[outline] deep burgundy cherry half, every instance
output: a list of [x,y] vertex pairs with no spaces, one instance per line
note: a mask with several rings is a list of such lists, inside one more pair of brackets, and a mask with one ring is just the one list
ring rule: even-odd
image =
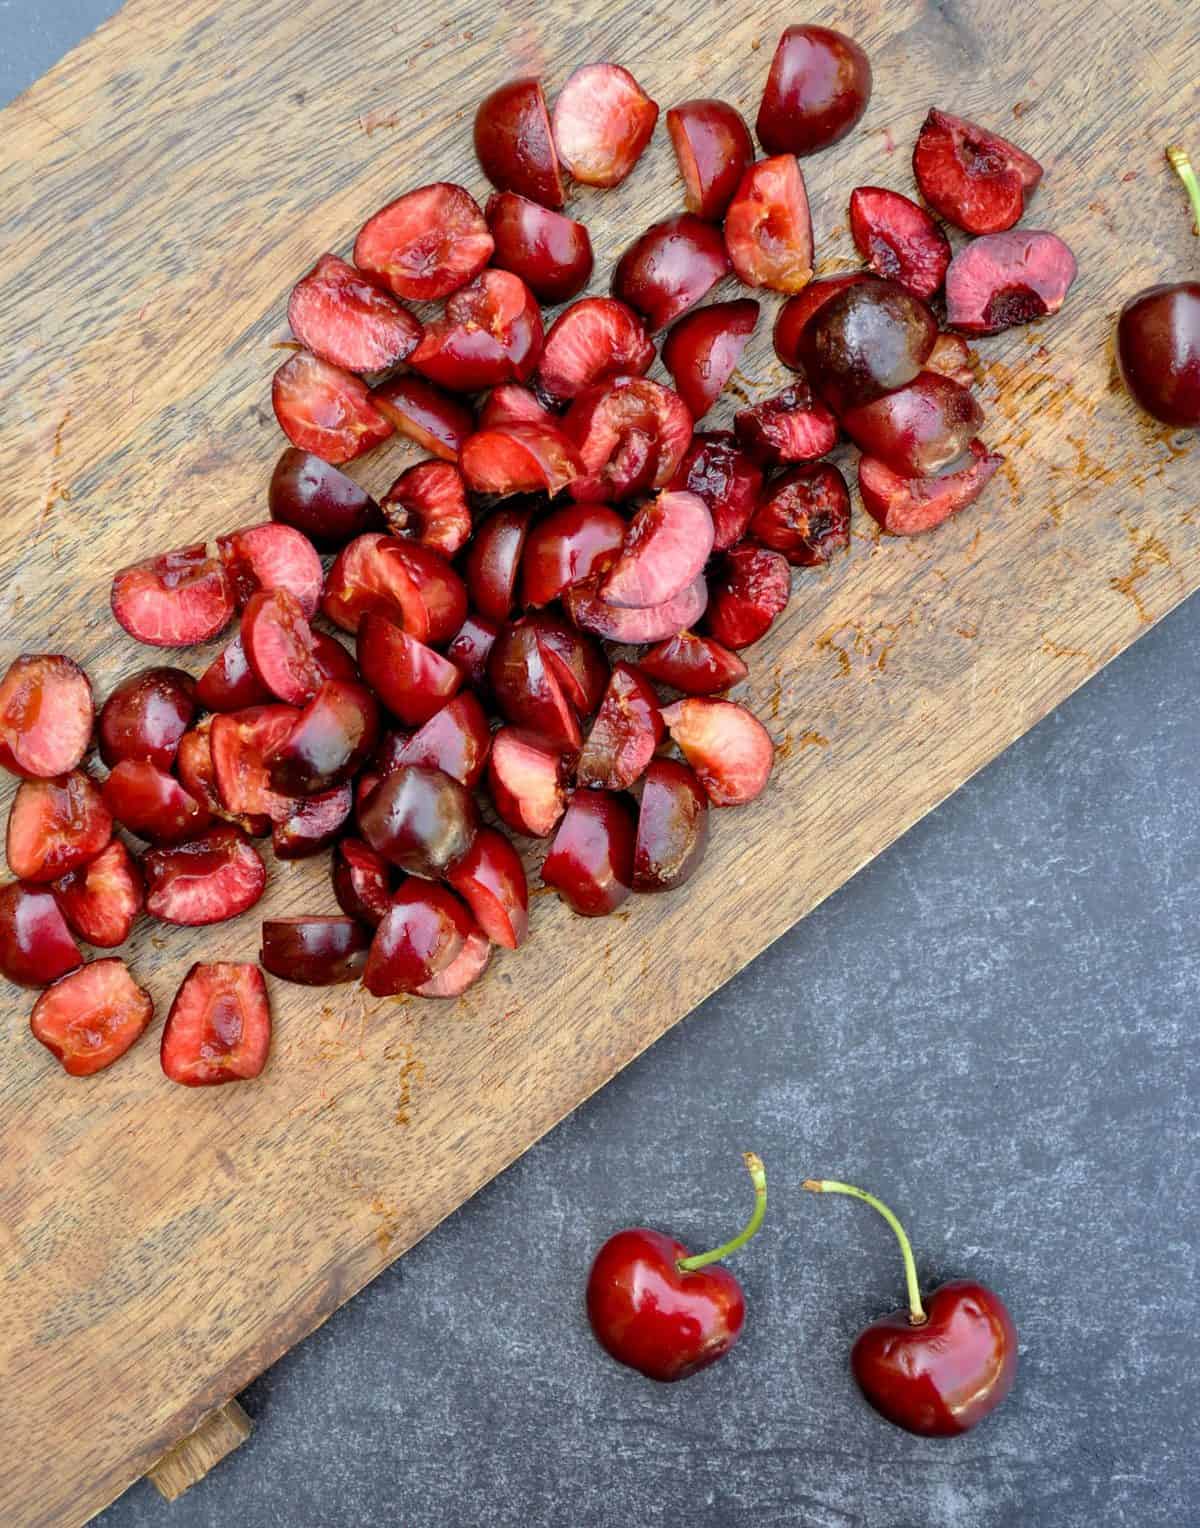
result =
[[717,1361],[735,1345],[745,1318],[745,1301],[739,1282],[727,1269],[715,1265],[747,1242],[761,1226],[766,1204],[765,1168],[755,1153],[743,1155],[755,1190],[754,1212],[742,1233],[709,1252],[692,1256],[681,1242],[659,1232],[642,1228],[624,1229],[608,1239],[596,1254],[587,1285],[586,1303],[588,1318],[597,1341],[614,1359],[661,1383],[681,1380]]
[[1013,1386],[1017,1364],[1018,1342],[1016,1328],[1002,1300],[989,1288],[970,1280],[954,1280],[937,1287],[922,1303],[911,1244],[898,1218],[881,1201],[858,1187],[837,1181],[807,1179],[801,1187],[814,1192],[850,1195],[868,1203],[884,1217],[897,1237],[904,1262],[909,1308],[882,1317],[862,1330],[851,1350],[851,1370],[866,1399],[883,1417],[913,1434],[935,1437],[953,1436],[970,1430],[1002,1402]]

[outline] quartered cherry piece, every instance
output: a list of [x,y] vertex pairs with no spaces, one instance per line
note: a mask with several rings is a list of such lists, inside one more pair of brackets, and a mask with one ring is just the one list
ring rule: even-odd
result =
[[692,436],[692,418],[679,397],[670,389],[645,377],[620,376],[588,387],[574,399],[562,425],[577,450],[582,469],[570,484],[571,496],[578,501],[612,503],[666,486],[676,471]]
[[68,925],[77,936],[96,948],[115,948],[126,940],[144,903],[144,883],[139,865],[121,840],[115,838],[95,858],[53,883],[54,897]]
[[557,426],[538,423],[514,423],[475,433],[462,446],[460,461],[466,483],[473,493],[498,497],[534,494],[556,495],[578,478],[581,471],[580,458],[573,444]]
[[688,695],[708,695],[722,692],[747,677],[748,669],[740,657],[710,637],[684,631],[651,648],[641,655],[637,666],[649,677]]
[[570,624],[545,613],[535,613],[522,618],[520,625],[534,631],[548,667],[557,678],[569,703],[583,716],[591,714],[599,704],[609,680],[609,666],[599,643]]
[[531,388],[519,383],[503,383],[491,390],[478,414],[478,431],[483,432],[513,424],[534,424],[554,427],[558,426],[558,416],[542,404]]
[[923,370],[913,382],[862,406],[845,411],[840,422],[864,454],[879,458],[894,472],[905,477],[930,477],[943,471],[960,460],[983,421],[983,411],[971,392],[945,376]]
[[740,541],[745,535],[763,483],[763,471],[751,453],[739,444],[731,432],[697,432],[670,485],[671,489],[685,489],[703,499],[710,511],[714,528],[714,551],[722,551]]
[[667,111],[666,122],[685,189],[685,204],[689,212],[716,223],[721,219],[743,175],[754,159],[754,148],[748,127],[736,108],[721,100],[706,98],[686,101]]
[[316,693],[324,677],[316,656],[314,636],[298,601],[284,588],[253,594],[243,613],[241,627],[241,643],[251,670],[262,686],[271,696],[289,705],[302,706]]
[[605,505],[585,503],[570,505],[553,511],[533,525],[526,538],[521,560],[521,598],[524,606],[541,607],[556,599],[570,586],[602,572],[615,560],[624,540],[626,523],[618,513]]
[[456,461],[463,443],[475,430],[474,414],[467,403],[446,393],[432,383],[418,376],[405,374],[390,379],[374,390],[371,396],[373,404],[395,429],[435,457],[452,462]]
[[467,545],[472,533],[472,513],[466,497],[466,486],[461,471],[454,463],[433,459],[411,465],[395,480],[381,501],[382,512],[393,535],[414,540],[450,560]]
[[143,860],[147,887],[146,912],[167,923],[197,926],[225,921],[243,913],[258,901],[266,886],[266,869],[256,850],[236,827],[225,825],[177,847],[152,848]]
[[493,242],[480,208],[467,191],[459,185],[443,182],[409,191],[374,214],[361,228],[354,246],[354,263],[402,298],[427,301],[446,297],[477,276],[492,255]]
[[442,771],[469,789],[478,784],[486,765],[492,742],[487,716],[477,697],[470,690],[462,690],[404,742],[400,743],[386,767],[379,765],[383,774],[402,764],[412,764]]
[[565,199],[560,170],[542,86],[536,78],[527,77],[507,82],[485,98],[477,110],[474,126],[475,151],[485,175],[499,191],[516,193],[546,208],[561,208]]
[[444,967],[431,978],[414,989],[415,995],[433,999],[452,999],[458,997],[482,975],[490,959],[492,945],[484,934],[478,929],[469,932],[460,952]]
[[631,894],[636,823],[627,798],[609,791],[581,789],[573,794],[541,870],[543,884],[553,887],[572,910],[583,916],[605,916],[620,906]]
[[81,965],[81,955],[64,918],[58,900],[46,886],[12,882],[0,887],[0,971],[8,980],[25,987],[45,986]]
[[832,463],[816,462],[793,467],[771,481],[750,522],[750,533],[757,542],[784,555],[792,566],[818,566],[849,546],[851,510],[849,492],[841,472]]
[[921,129],[913,153],[913,171],[921,193],[932,208],[949,222],[971,234],[991,234],[1011,228],[1023,214],[1026,197],[1042,179],[1043,169],[1035,160],[1007,140],[971,122],[932,108]]
[[502,726],[494,735],[488,765],[488,786],[496,811],[504,823],[516,832],[534,837],[548,837],[565,812],[567,801],[566,791],[574,755],[548,742],[536,733],[510,726]]
[[716,401],[737,365],[743,349],[757,322],[760,309],[757,300],[742,299],[711,304],[685,315],[672,328],[663,346],[662,359],[694,421],[698,421]]
[[744,542],[728,551],[709,575],[709,601],[705,622],[713,637],[725,646],[736,650],[749,645],[763,637],[787,604],[790,594],[790,578],[787,561],[779,552]]
[[277,859],[284,861],[309,857],[321,852],[335,842],[349,818],[353,808],[353,792],[348,782],[323,793],[298,799],[287,817],[271,826],[272,847]]
[[143,760],[168,771],[173,765],[180,741],[190,725],[196,708],[197,684],[190,675],[178,668],[157,667],[140,670],[122,681],[110,694],[100,711],[97,730],[100,756],[109,769],[126,759]]
[[503,627],[489,654],[488,675],[490,687],[500,711],[507,721],[537,733],[556,746],[572,750],[578,749],[581,738],[577,716],[565,694],[556,666],[551,662],[534,625],[516,624]]
[[467,553],[465,567],[466,583],[472,607],[487,620],[505,622],[512,611],[518,574],[532,515],[528,507],[505,506],[495,510],[479,525]]
[[528,895],[526,875],[521,858],[509,840],[495,829],[481,826],[468,853],[447,872],[450,885],[466,903],[479,926],[490,941],[510,949],[517,949],[525,939],[528,928]]
[[265,759],[272,789],[288,796],[312,796],[328,792],[350,780],[375,748],[380,732],[378,705],[372,692],[358,682],[324,681],[296,719],[290,731]]
[[444,315],[427,325],[423,338],[408,360],[413,369],[453,392],[474,393],[508,381],[525,381],[531,375],[541,353],[543,338],[541,314],[536,299],[520,277],[504,270],[487,270],[447,300]]
[[656,758],[649,764],[644,777],[635,842],[633,884],[635,892],[669,891],[685,883],[699,867],[707,845],[709,826],[708,800],[692,768],[672,758]]
[[356,918],[332,916],[303,916],[263,921],[260,962],[265,970],[284,981],[311,986],[330,986],[355,980],[364,971],[371,935]]
[[916,297],[928,301],[942,285],[951,256],[949,241],[940,227],[923,208],[899,193],[879,187],[857,187],[851,194],[849,212],[851,233],[858,251],[877,274],[899,284]]
[[813,273],[813,241],[810,211],[803,177],[794,155],[784,154],[755,163],[746,171],[727,210],[724,228],[726,246],[735,272],[746,285],[796,293],[807,284]]
[[368,611],[359,626],[357,637],[358,664],[364,679],[382,702],[404,725],[418,727],[427,721],[451,699],[463,679],[460,671],[450,660],[406,633],[387,616],[379,612]]
[[366,841],[386,860],[411,875],[436,880],[468,853],[480,823],[475,799],[464,786],[440,770],[404,764],[385,777],[359,808],[359,824]]
[[575,181],[592,186],[609,187],[619,184],[630,172],[651,138],[659,108],[645,93],[627,69],[610,63],[593,63],[576,69],[561,88],[555,103],[552,120],[554,140],[560,159]]
[[196,963],[190,968],[175,996],[163,1032],[160,1055],[162,1070],[171,1081],[190,1087],[217,1085],[258,1077],[265,1066],[271,1042],[271,1012],[265,981],[257,965],[250,963]]
[[152,646],[184,646],[204,642],[216,636],[229,622],[235,610],[232,588],[220,560],[209,555],[203,542],[126,567],[113,576],[110,605],[117,621],[135,639]]
[[283,451],[274,468],[268,491],[268,505],[272,520],[293,527],[322,548],[335,549],[359,534],[381,528],[378,506],[369,494],[349,476],[314,453],[289,446]]
[[468,912],[455,896],[438,884],[410,879],[397,891],[371,942],[362,984],[373,996],[389,996],[404,992],[413,992],[445,970],[461,952],[467,940],[477,930]]
[[744,804],[760,794],[768,780],[774,757],[774,746],[765,728],[745,707],[725,700],[689,698],[663,709],[662,716],[673,739],[697,775],[712,805],[720,807]]
[[71,772],[81,761],[91,740],[94,707],[91,685],[84,671],[70,659],[60,655],[24,654],[13,660],[0,683],[0,766],[20,777],[46,778]]
[[421,339],[421,326],[414,316],[353,266],[329,252],[321,256],[314,267],[293,289],[288,304],[288,322],[294,334],[309,351],[324,360],[353,372],[377,372],[398,364],[408,357]]
[[773,58],[755,126],[759,139],[768,154],[812,154],[842,139],[860,120],[871,96],[872,71],[864,50],[848,36],[827,27],[808,24],[788,27],[781,36]]
[[[220,801],[226,813],[243,822],[261,818],[260,831],[265,832],[272,821],[284,821],[295,808],[294,800],[270,787],[267,761],[290,734],[301,713],[298,708],[281,705],[265,705],[216,716],[212,721],[209,736],[212,771]],[[203,758],[200,752],[196,766],[203,773]]]
[[653,225],[623,253],[613,274],[613,294],[640,314],[651,332],[664,327],[701,300],[731,268],[720,230],[688,211]]
[[70,1076],[87,1076],[106,1068],[127,1051],[143,1033],[153,1017],[154,1006],[150,995],[135,983],[123,960],[110,957],[91,962],[58,980],[42,994],[32,1010],[30,1025],[33,1035],[53,1053]]
[[340,840],[334,851],[331,875],[336,900],[346,914],[371,927],[377,926],[390,904],[392,888],[392,872],[387,862],[363,840],[351,836]]
[[10,807],[6,841],[8,867],[18,879],[40,883],[53,881],[93,859],[105,848],[112,836],[113,819],[100,791],[89,775],[78,770],[50,779],[25,779],[19,787]]
[[598,594],[606,603],[624,608],[658,607],[679,596],[702,571],[712,550],[714,534],[711,514],[702,498],[685,490],[667,490],[636,512],[627,528],[620,554],[600,580]]
[[486,211],[488,225],[496,244],[492,264],[519,277],[541,303],[552,305],[567,301],[586,286],[593,270],[593,253],[586,226],[512,191],[505,191],[490,197]]
[[375,405],[367,387],[358,377],[305,351],[295,354],[276,371],[272,384],[272,403],[279,425],[294,447],[316,454],[333,465],[341,465],[367,452],[393,434],[393,425]]
[[589,297],[575,302],[558,316],[546,335],[542,354],[534,379],[534,391],[549,405],[558,406],[568,403],[589,386],[617,375],[642,375],[649,367],[656,353],[637,315],[625,304],[613,298]]
[[609,641],[636,645],[662,641],[696,624],[704,613],[708,598],[707,584],[702,573],[679,594],[661,605],[645,608],[626,608],[614,606],[600,597],[591,580],[574,585],[563,594],[563,603],[571,619],[579,628]]
[[930,529],[971,504],[978,498],[1003,461],[1003,456],[990,452],[978,438],[969,441],[963,465],[955,463],[935,475],[924,477],[904,477],[894,472],[884,462],[866,455],[860,457],[858,469],[859,490],[865,508],[887,533],[895,535],[911,535]]
[[368,533],[347,544],[337,556],[327,578],[321,611],[336,625],[353,634],[366,611],[374,608],[388,614],[417,639],[435,647],[449,640],[462,624],[467,612],[467,592],[459,576],[439,554],[417,543],[377,533]]
[[658,697],[651,684],[630,664],[619,662],[614,665],[606,693],[582,747],[576,768],[576,782],[581,786],[617,791],[627,789],[645,772],[665,731],[660,713]]
[[798,378],[778,394],[737,412],[735,416],[735,432],[739,442],[763,461],[779,464],[817,459],[832,450],[838,438],[838,421],[828,407],[815,396],[804,379]]

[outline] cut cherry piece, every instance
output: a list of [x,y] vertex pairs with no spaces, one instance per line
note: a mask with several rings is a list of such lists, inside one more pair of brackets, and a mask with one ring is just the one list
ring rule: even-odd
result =
[[487,205],[487,222],[495,242],[492,264],[519,277],[540,302],[551,305],[567,301],[586,286],[593,270],[593,253],[588,233],[584,225],[510,190],[492,196]]
[[949,241],[940,227],[923,208],[899,193],[879,187],[857,187],[851,194],[849,212],[851,233],[858,251],[877,274],[897,283],[917,298],[928,301],[942,285],[951,256]]
[[584,916],[602,916],[614,911],[631,895],[636,824],[632,809],[621,796],[602,790],[576,790],[541,869],[543,883],[554,888],[573,911]]
[[393,423],[375,406],[368,388],[358,377],[305,351],[295,354],[275,372],[272,383],[272,402],[278,423],[294,447],[314,453],[335,466],[345,463],[372,449],[393,433]]
[[796,293],[807,284],[813,273],[813,241],[810,211],[803,177],[794,155],[786,154],[755,163],[746,171],[727,210],[724,228],[726,246],[735,272],[746,285]]
[[358,810],[360,830],[368,843],[388,861],[410,874],[436,880],[469,851],[480,822],[475,800],[461,783],[439,770],[404,763],[384,778]]
[[288,796],[312,796],[327,793],[351,778],[375,748],[379,735],[379,711],[373,694],[361,684],[344,681],[325,681],[297,718],[290,732],[265,759],[272,789]]
[[358,664],[363,677],[389,711],[407,726],[419,727],[445,705],[459,687],[463,676],[453,662],[410,636],[385,615],[368,610],[359,626],[357,637]]
[[614,298],[592,297],[579,300],[561,313],[547,332],[542,354],[534,380],[535,392],[548,403],[556,407],[569,402],[586,388],[616,375],[642,375],[654,360],[655,350],[635,312]]
[[924,370],[936,372],[968,388],[972,387],[976,380],[974,369],[971,363],[971,352],[961,336],[943,333],[938,338],[925,364]]
[[[215,816],[231,817],[220,795],[212,753],[211,730],[214,717],[206,716],[197,726],[186,733],[181,741],[176,761],[176,768],[181,782],[187,791]],[[270,831],[270,819],[264,816],[237,818],[238,823],[252,836],[261,836]]]
[[295,802],[270,787],[266,761],[290,733],[301,713],[297,708],[280,705],[265,705],[214,717],[209,735],[212,765],[220,800],[226,812],[238,818],[284,821],[294,808]]
[[362,226],[354,246],[354,264],[378,279],[398,297],[427,301],[446,297],[474,278],[487,265],[494,244],[480,208],[464,188],[443,181],[408,192],[380,209]]
[[693,99],[667,111],[666,121],[685,191],[685,204],[689,212],[710,221],[719,222],[746,170],[754,160],[754,148],[748,127],[736,108],[718,99]]
[[679,595],[701,573],[713,547],[713,519],[702,498],[685,490],[666,491],[637,511],[627,528],[621,554],[600,581],[599,594],[605,602],[625,608],[644,608],[662,605]]
[[190,675],[177,668],[155,667],[141,670],[121,682],[110,694],[100,712],[97,730],[100,756],[109,769],[126,759],[146,760],[161,770],[169,770],[173,765],[180,741],[190,724],[196,708],[197,684]]
[[813,154],[839,141],[856,125],[865,111],[872,91],[872,73],[866,53],[853,39],[833,29],[811,24],[789,26],[781,35],[771,65],[755,125],[759,139],[768,154]]
[[645,774],[637,823],[632,880],[635,892],[666,892],[686,882],[698,870],[707,845],[709,829],[708,799],[693,769],[672,758],[653,759]]
[[801,335],[810,318],[824,305],[849,287],[872,279],[868,272],[848,272],[817,279],[811,282],[799,293],[787,299],[778,312],[773,334],[775,352],[782,364],[794,371],[804,371],[804,364],[800,356]]
[[848,489],[840,470],[831,463],[811,463],[792,468],[771,481],[750,523],[750,533],[759,543],[784,555],[792,566],[815,566],[825,563],[849,545],[851,508]]
[[689,695],[706,695],[722,692],[747,677],[748,667],[737,655],[711,638],[684,631],[655,646],[641,656],[638,667],[651,678]]
[[717,399],[736,366],[746,343],[756,325],[760,309],[758,303],[750,298],[712,304],[684,316],[671,330],[663,346],[662,359],[694,421],[699,421]]
[[266,971],[282,980],[310,986],[331,986],[355,980],[365,967],[371,936],[361,923],[351,917],[327,916],[302,916],[263,921],[262,941],[259,959]]
[[288,323],[299,341],[317,357],[352,372],[378,372],[399,364],[409,356],[421,339],[422,327],[415,317],[353,266],[333,254],[323,254],[310,272],[292,289],[287,311]]
[[672,737],[700,781],[712,805],[720,807],[747,803],[759,795],[767,783],[774,757],[774,745],[764,726],[746,709],[736,703],[717,699],[687,698],[663,710],[662,715]]
[[188,792],[176,778],[146,761],[127,759],[118,763],[101,787],[104,804],[115,819],[136,836],[154,844],[177,844],[202,832],[210,825],[211,818],[207,807]]
[[204,642],[216,636],[229,622],[235,610],[231,585],[219,559],[208,556],[205,545],[201,543],[126,567],[114,576],[111,592],[111,607],[116,620],[134,639],[152,646],[186,646]]
[[113,829],[112,817],[98,788],[86,774],[77,770],[51,779],[26,779],[18,788],[9,812],[6,845],[8,866],[18,879],[39,883],[53,881],[93,859],[110,841]]
[[622,376],[592,386],[576,397],[564,419],[564,430],[577,447],[583,470],[569,486],[575,500],[611,503],[666,486],[674,475],[692,438],[692,419],[681,399],[670,389],[647,378]]
[[263,1071],[271,1043],[271,1012],[265,980],[257,965],[250,963],[196,963],[190,968],[175,996],[163,1032],[160,1054],[162,1070],[171,1081],[188,1086],[218,1085],[254,1078]]
[[975,239],[955,256],[946,277],[947,323],[970,334],[994,334],[1008,328],[1059,311],[1076,274],[1077,264],[1069,247],[1053,233],[1029,230],[1015,230]]
[[89,963],[55,982],[35,1003],[29,1023],[34,1036],[53,1053],[70,1076],[87,1076],[106,1068],[127,1052],[149,1025],[155,1008],[149,993],[135,983],[123,960],[110,957]]
[[324,577],[320,560],[312,544],[305,535],[293,527],[273,522],[236,530],[217,538],[217,549],[229,577],[237,606],[242,609],[257,592],[284,589],[294,596],[306,618],[311,618],[318,609]]
[[576,770],[576,783],[582,786],[616,790],[625,790],[644,773],[664,733],[657,694],[645,678],[631,665],[619,662],[614,665],[607,691],[581,751]]
[[336,841],[353,811],[354,798],[351,786],[347,783],[326,792],[296,800],[292,813],[272,826],[272,847],[277,859],[290,860],[309,857],[323,851]]
[[467,610],[466,590],[460,578],[441,556],[420,544],[370,532],[345,546],[330,569],[321,611],[339,628],[354,633],[367,609],[377,609],[392,617],[417,639],[432,646],[448,641],[461,625]]
[[540,80],[527,77],[508,82],[487,96],[477,109],[474,125],[474,144],[479,163],[488,179],[501,192],[516,193],[545,208],[562,208],[565,198],[548,112]]
[[491,943],[481,931],[473,930],[467,937],[460,952],[444,967],[427,981],[413,989],[416,996],[433,999],[452,999],[458,997],[481,977],[491,957]]
[[707,626],[713,637],[723,645],[736,650],[752,644],[764,636],[786,605],[790,595],[790,578],[787,560],[777,551],[744,543],[730,549],[709,579],[709,602],[706,615]]
[[823,304],[804,329],[799,345],[799,355],[808,378],[825,402],[839,414],[911,382],[919,373],[936,340],[939,328],[930,308],[895,283],[874,278],[850,286]]
[[151,848],[144,857],[147,914],[171,924],[190,926],[212,925],[235,917],[251,908],[260,898],[266,886],[266,869],[258,853],[238,829],[228,824],[179,846]]
[[613,509],[598,504],[576,504],[557,509],[536,523],[528,533],[521,561],[521,600],[526,606],[541,607],[556,599],[571,585],[601,572],[616,558],[625,537],[626,523]]
[[465,566],[466,584],[472,607],[488,620],[502,622],[507,619],[513,607],[517,577],[532,513],[528,508],[505,507],[494,510],[478,527],[467,554]]
[[486,669],[488,656],[499,630],[499,624],[482,616],[473,614],[468,617],[447,647],[446,655],[460,670],[465,680],[479,688],[486,687]]
[[390,904],[392,885],[391,869],[383,858],[362,839],[349,837],[341,840],[335,847],[332,870],[332,884],[338,904],[350,916],[372,927],[378,926]]
[[289,447],[283,451],[274,468],[268,492],[268,505],[272,521],[291,526],[322,548],[336,548],[358,535],[381,527],[378,507],[370,495],[350,477],[314,453]]
[[473,410],[462,400],[452,397],[427,380],[411,375],[403,375],[391,379],[374,390],[371,399],[395,429],[432,455],[446,461],[456,461],[462,445],[475,429]]
[[989,452],[980,440],[972,439],[968,444],[967,466],[954,464],[935,476],[909,478],[898,475],[882,462],[865,454],[859,460],[859,487],[864,507],[889,535],[912,535],[932,528],[972,503],[978,498],[1003,461],[1003,456]]
[[495,829],[481,827],[468,854],[448,872],[448,882],[466,903],[479,926],[490,941],[510,949],[517,949],[525,939],[528,928],[528,894],[526,874],[520,856],[507,838]]
[[473,393],[509,381],[525,381],[531,374],[541,353],[543,334],[541,316],[536,299],[520,277],[504,270],[487,270],[447,300],[444,315],[430,323],[408,364],[432,381],[455,392]]
[[731,268],[720,229],[689,212],[674,216],[651,227],[624,252],[615,269],[612,284],[613,294],[641,315],[651,332],[667,325],[697,303]]
[[673,490],[684,489],[699,496],[708,505],[714,528],[714,551],[722,551],[742,540],[751,518],[763,483],[763,471],[749,452],[740,446],[732,432],[696,433],[670,485]]
[[0,973],[16,984],[27,987],[45,986],[81,965],[81,957],[56,898],[47,887],[10,883],[0,887]]
[[78,868],[53,884],[53,892],[64,918],[77,936],[96,948],[115,948],[127,939],[144,902],[144,882],[137,862],[121,840],[113,839],[104,850],[86,865]]
[[658,117],[658,105],[647,96],[627,69],[610,63],[595,63],[576,68],[560,90],[553,110],[553,134],[559,157],[575,182],[600,187],[616,186],[630,173],[649,141]]
[[439,460],[427,460],[410,466],[394,481],[381,502],[381,508],[391,533],[398,537],[412,539],[451,560],[468,543],[472,529],[472,516],[462,474],[455,464]]
[[312,632],[297,600],[287,590],[281,588],[253,595],[243,613],[241,627],[242,645],[251,668],[260,682],[272,696],[289,705],[298,706],[307,702],[323,683],[323,673],[316,659]]
[[1010,142],[968,121],[932,108],[920,130],[913,156],[914,175],[924,199],[945,219],[970,234],[992,234],[1011,228],[1023,214],[1026,195],[1038,185],[1043,173],[1041,165]]
[[767,462],[782,464],[815,460],[832,450],[838,438],[838,421],[828,407],[814,396],[806,381],[799,377],[779,394],[737,412],[734,423],[737,438],[741,444]]
[[342,680],[356,683],[360,677],[356,662],[340,641],[330,635],[313,631],[313,654],[324,680]]
[[260,681],[250,665],[239,632],[216,657],[196,682],[195,691],[196,699],[208,710],[218,712],[236,710],[271,702],[274,698],[271,691]]
[[488,786],[496,811],[506,825],[519,833],[535,837],[548,837],[566,810],[566,789],[570,774],[571,755],[547,742],[542,737],[515,727],[503,726],[494,734],[488,765]]
[[534,626],[519,624],[504,626],[489,653],[488,674],[490,686],[502,715],[510,722],[539,734],[556,746],[573,750],[578,749],[581,739],[578,721],[555,669],[549,661]]
[[635,645],[662,641],[695,624],[704,613],[708,597],[707,585],[702,574],[674,598],[659,606],[640,609],[615,607],[600,598],[591,580],[574,586],[563,594],[563,602],[572,621],[582,629],[609,641]]
[[0,683],[0,765],[19,777],[46,778],[68,773],[79,765],[90,743],[95,712],[91,684],[81,667],[62,655],[24,655],[13,660]]
[[484,710],[476,696],[469,691],[461,691],[416,732],[396,748],[389,764],[378,766],[383,775],[401,764],[412,764],[442,771],[470,789],[481,779],[492,743],[492,736]]
[[543,405],[529,387],[519,383],[504,383],[491,390],[479,413],[477,428],[481,433],[513,424],[532,424],[558,427],[558,417]]
[[970,391],[950,379],[935,373],[922,372],[913,382],[866,405],[847,411],[841,419],[845,430],[865,454],[878,457],[895,472],[907,477],[931,476],[944,470],[961,457],[982,423],[984,413]]
[[557,677],[566,698],[582,715],[589,715],[598,706],[607,686],[610,671],[602,650],[596,642],[573,626],[544,613],[535,613],[522,618],[520,626],[535,632],[549,670]]
[[397,891],[371,942],[362,983],[373,996],[389,996],[414,991],[452,964],[476,929],[473,920],[458,899],[440,885],[409,880]]
[[579,476],[581,468],[580,458],[573,444],[557,426],[533,423],[514,423],[474,434],[463,444],[460,461],[466,483],[474,493],[502,497],[533,493],[558,494]]

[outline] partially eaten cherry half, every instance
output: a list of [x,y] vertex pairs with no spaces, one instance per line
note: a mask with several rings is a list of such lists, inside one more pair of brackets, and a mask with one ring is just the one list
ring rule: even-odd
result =
[[981,1283],[956,1279],[939,1286],[922,1301],[911,1245],[901,1223],[885,1204],[859,1187],[838,1181],[806,1179],[801,1187],[812,1192],[850,1195],[870,1205],[886,1220],[898,1239],[904,1266],[909,1305],[866,1326],[851,1349],[851,1370],[866,1399],[881,1415],[903,1429],[922,1436],[943,1437],[965,1433],[998,1407],[1012,1389],[1017,1367],[1018,1335],[1010,1315],[1001,1298]]
[[739,1281],[720,1263],[756,1235],[766,1211],[766,1181],[764,1164],[754,1152],[743,1155],[755,1192],[754,1210],[746,1226],[736,1237],[710,1251],[693,1256],[683,1243],[663,1233],[641,1227],[622,1230],[606,1240],[595,1257],[587,1283],[586,1310],[595,1338],[613,1359],[661,1383],[682,1380],[721,1359],[737,1342],[745,1320],[745,1300]]

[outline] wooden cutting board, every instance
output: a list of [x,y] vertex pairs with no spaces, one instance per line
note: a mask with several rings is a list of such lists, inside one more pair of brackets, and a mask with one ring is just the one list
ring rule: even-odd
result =
[[[781,744],[773,783],[753,808],[719,814],[705,867],[683,894],[635,900],[611,920],[584,923],[548,897],[534,902],[532,941],[454,1006],[272,985],[277,1037],[267,1074],[256,1084],[194,1093],[164,1082],[153,1034],[107,1074],[68,1080],[27,1032],[28,995],[5,986],[0,1058],[0,1522],[79,1524],[705,997],[1200,583],[1200,482],[1195,436],[1174,438],[1137,415],[1115,381],[1110,333],[1121,298],[1150,281],[1197,272],[1200,252],[1161,150],[1170,137],[1197,133],[1200,28],[1189,0],[936,0],[850,0],[803,13],[851,31],[871,53],[876,84],[870,111],[850,142],[805,163],[823,272],[856,263],[845,220],[849,189],[866,181],[912,191],[908,153],[931,102],[1011,133],[1048,167],[1029,221],[1066,237],[1081,271],[1061,318],[979,345],[988,439],[1009,461],[981,506],[923,539],[885,542],[859,511],[852,550],[827,571],[798,574],[788,613],[753,654],[749,697]],[[65,649],[88,667],[100,697],[129,668],[155,660],[116,628],[107,605],[111,569],[135,558],[265,517],[265,482],[281,444],[267,396],[290,285],[326,247],[345,251],[364,216],[402,190],[431,179],[457,179],[483,195],[469,132],[477,99],[510,74],[538,71],[551,94],[574,65],[600,57],[626,62],[660,103],[717,93],[753,115],[778,31],[798,15],[783,4],[646,7],[627,0],[361,5],[295,0],[136,0],[3,113],[0,468],[4,651]],[[162,1015],[193,958],[254,958],[260,915],[332,910],[325,859],[276,872],[260,910],[214,931],[140,927],[127,954]],[[570,209],[593,230],[600,290],[622,245],[681,201],[662,127],[642,163],[616,192],[579,192]],[[776,300],[770,295],[742,378],[710,419],[725,424],[742,391],[761,397],[781,383],[768,341]],[[412,453],[394,442],[355,470],[378,491]]]

